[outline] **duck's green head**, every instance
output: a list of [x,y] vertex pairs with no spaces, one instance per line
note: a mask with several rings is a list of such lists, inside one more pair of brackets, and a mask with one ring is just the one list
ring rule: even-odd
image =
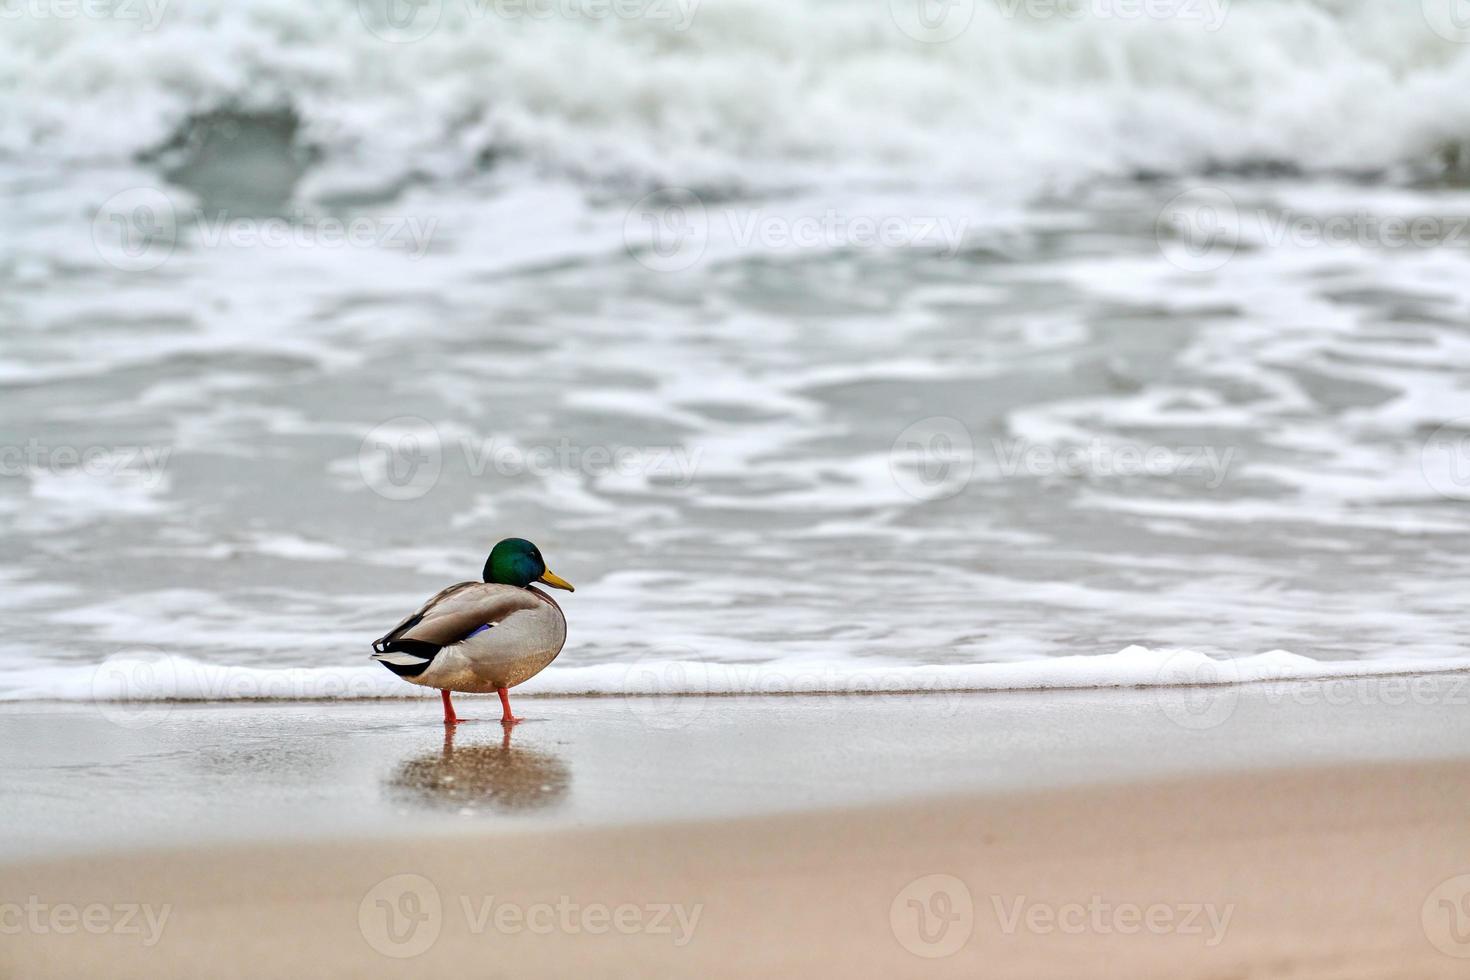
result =
[[530,541],[518,538],[507,538],[494,546],[484,567],[483,578],[486,583],[506,584],[525,588],[535,581],[556,588],[574,592],[572,585],[548,570],[538,548]]

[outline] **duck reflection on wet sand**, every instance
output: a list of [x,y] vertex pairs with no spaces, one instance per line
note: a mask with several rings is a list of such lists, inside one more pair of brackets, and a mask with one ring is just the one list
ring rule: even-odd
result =
[[500,742],[454,747],[455,727],[446,728],[442,751],[406,760],[387,782],[393,793],[417,803],[443,809],[470,810],[482,808],[504,812],[523,812],[554,806],[567,796],[571,779],[569,767],[557,756],[542,750],[513,746],[511,727],[507,727]]

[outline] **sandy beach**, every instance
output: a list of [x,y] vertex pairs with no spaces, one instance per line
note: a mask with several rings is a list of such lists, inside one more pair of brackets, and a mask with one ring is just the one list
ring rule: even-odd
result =
[[[703,704],[698,725],[658,729],[623,699],[527,699],[529,721],[506,742],[495,724],[462,726],[449,747],[423,704],[165,706],[152,724],[124,730],[138,745],[94,770],[64,759],[119,726],[75,707],[29,705],[0,712],[8,731],[44,734],[52,759],[20,773],[29,798],[49,799],[52,835],[39,834],[11,796],[5,815],[14,832],[0,890],[0,970],[8,977],[183,977],[289,975],[360,977],[466,972],[489,976],[787,975],[807,970],[854,976],[1423,978],[1462,976],[1470,944],[1462,926],[1470,876],[1470,759],[1456,678],[1432,678],[1409,703],[1308,689],[1233,688],[1231,717],[1210,728],[1181,727],[1176,690],[970,695],[945,708],[910,698],[719,698]],[[181,774],[177,740],[193,730],[201,758],[253,731],[251,747]],[[137,837],[69,839],[99,808]],[[107,782],[123,781],[136,809],[107,812]],[[282,724],[290,718],[318,717],[319,731],[295,735]],[[1048,760],[1052,741],[1076,743],[1067,765]],[[69,751],[49,736],[69,726],[82,734]],[[438,747],[384,758],[385,745]]]
[[1318,0],[411,0],[0,0],[0,328],[0,980],[276,977],[962,977],[968,980],[1416,980],[1470,976],[1470,436],[1470,0],[1377,3]]
[[1470,812],[1445,787],[1468,785],[1470,763],[1357,767],[1204,779],[999,798],[961,798],[786,816],[610,829],[155,853],[31,865],[6,871],[4,899],[43,896],[51,903],[116,905],[119,895],[170,912],[156,931],[140,916],[138,934],[25,934],[7,939],[1,954],[7,976],[194,977],[321,976],[471,975],[716,976],[789,975],[806,970],[853,976],[1430,978],[1464,976],[1465,963],[1433,946],[1470,953],[1439,920],[1438,889],[1446,901],[1462,901],[1470,884],[1445,892],[1442,882],[1469,872]]

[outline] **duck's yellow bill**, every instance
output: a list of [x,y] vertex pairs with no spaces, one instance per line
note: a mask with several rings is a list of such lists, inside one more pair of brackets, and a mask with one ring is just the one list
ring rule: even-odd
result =
[[548,570],[547,569],[538,581],[552,587],[572,592],[576,591],[570,583]]

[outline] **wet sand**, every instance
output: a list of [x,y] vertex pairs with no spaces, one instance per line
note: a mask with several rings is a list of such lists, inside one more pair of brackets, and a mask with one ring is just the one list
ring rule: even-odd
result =
[[1470,848],[1470,726],[1453,679],[1437,679],[1400,699],[1393,688],[1239,689],[1190,701],[1180,692],[1123,691],[962,697],[946,708],[914,698],[711,698],[677,724],[619,699],[527,699],[528,722],[506,739],[495,723],[469,723],[447,745],[429,704],[171,706],[147,723],[123,727],[92,706],[11,706],[1,711],[14,787],[0,801],[9,839],[0,881],[0,976],[523,975],[787,975],[806,970],[852,976],[1417,978],[1463,976],[1470,952]]
[[820,975],[869,976],[1423,978],[1464,976],[1466,962],[1444,952],[1470,953],[1448,917],[1470,888],[1452,879],[1470,871],[1470,764],[1383,765],[1203,778],[993,798],[971,797],[721,821],[311,845],[262,845],[66,861],[11,869],[5,876],[5,901],[43,895],[49,903],[145,903],[163,928],[132,935],[23,931],[0,947],[7,976],[187,977],[468,975],[475,976],[673,976]]

